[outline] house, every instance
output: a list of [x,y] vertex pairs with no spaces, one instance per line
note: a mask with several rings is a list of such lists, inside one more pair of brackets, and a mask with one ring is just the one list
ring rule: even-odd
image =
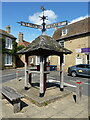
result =
[[[56,40],[60,44],[67,49],[71,50],[72,52],[72,54],[66,55],[63,56],[64,60],[63,62],[64,64],[64,70],[67,71],[67,68],[70,66],[78,64],[90,64],[90,27],[89,25],[90,17],[83,19],[74,23],[70,23],[67,25],[61,28],[59,28],[56,30],[55,31],[53,35],[54,40]],[[48,59],[50,59],[50,64],[57,64],[55,65],[59,66],[59,58],[56,56],[52,56]],[[54,63],[53,61],[54,59]]]
[[0,41],[2,41],[2,69],[4,69],[15,68],[16,66],[16,57],[15,56],[17,43],[16,45],[16,37],[14,37],[14,36],[10,34],[11,30],[11,27],[9,25],[6,27],[6,31],[0,29]]
[[[17,46],[22,46],[23,48],[28,46],[30,43],[24,40],[24,37],[23,33],[19,32],[18,37],[18,41]],[[17,58],[17,62],[15,63],[17,63],[17,67],[24,67],[25,61],[25,55],[21,55]]]
[[[36,55],[32,56],[29,56],[28,60],[28,64],[30,64],[27,66],[34,66],[39,65],[40,61],[40,56],[34,56]],[[19,32],[18,37],[18,42],[17,46],[23,45],[21,46],[28,47],[26,46],[30,45],[30,43],[24,40],[24,36],[23,33]],[[24,67],[25,61],[25,55],[20,55],[17,60],[17,67]]]

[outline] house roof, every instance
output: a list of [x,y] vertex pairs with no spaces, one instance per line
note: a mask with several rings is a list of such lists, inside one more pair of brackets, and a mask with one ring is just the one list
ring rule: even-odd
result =
[[[86,34],[84,33],[90,32],[90,27],[88,27],[89,21],[90,21],[90,17],[85,19],[84,19],[80,21],[67,25],[61,28],[59,28],[54,32],[53,36],[54,40],[57,40],[66,38],[77,35],[82,34]],[[67,29],[67,34],[62,36],[62,31],[63,29]]]
[[0,34],[4,35],[11,38],[15,39],[17,38],[12,35],[1,29],[0,30]]
[[40,55],[44,56],[55,55],[59,55],[63,53],[66,54],[71,54],[72,52],[71,51],[60,46],[60,44],[54,40],[54,39],[49,36],[45,35],[41,35],[38,37],[29,44],[31,45],[29,45],[25,48],[24,48],[16,53],[20,54],[24,54],[35,55],[39,55],[42,56]]
[[30,43],[24,40],[22,42],[18,42],[18,46],[21,45],[25,46],[26,48]]

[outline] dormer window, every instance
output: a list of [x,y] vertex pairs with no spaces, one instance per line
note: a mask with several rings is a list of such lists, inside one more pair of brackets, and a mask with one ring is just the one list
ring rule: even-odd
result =
[[5,48],[10,49],[12,49],[12,39],[8,37],[6,37],[6,41]]
[[60,40],[62,41],[59,41],[59,43],[63,48],[64,46],[64,40]]
[[67,29],[63,29],[62,32],[62,36],[67,35]]

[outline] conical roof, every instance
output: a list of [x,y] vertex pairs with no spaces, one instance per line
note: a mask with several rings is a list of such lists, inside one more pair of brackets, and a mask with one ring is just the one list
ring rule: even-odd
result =
[[44,56],[55,55],[59,55],[63,53],[64,54],[69,54],[73,53],[69,50],[63,47],[57,42],[52,38],[50,36],[46,35],[41,35],[34,40],[25,48],[17,52],[19,54],[26,54],[26,53],[30,55],[37,55]]

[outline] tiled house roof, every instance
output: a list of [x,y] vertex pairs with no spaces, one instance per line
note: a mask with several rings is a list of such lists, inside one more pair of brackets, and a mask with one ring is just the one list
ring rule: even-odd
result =
[[15,39],[17,38],[3,30],[0,29],[0,34],[4,35],[11,38]]
[[[90,17],[85,19],[84,19],[80,21],[67,25],[61,28],[59,28],[54,32],[53,37],[55,40],[63,39],[66,38],[71,37],[76,35],[83,34],[90,32],[89,21],[90,21]],[[63,29],[67,29],[67,34],[62,36],[62,31]]]
[[26,48],[30,43],[24,40],[22,42],[18,42],[18,46],[21,45],[25,46]]
[[65,48],[64,48],[54,40],[52,40],[54,39],[49,36],[45,35],[41,35],[39,36],[34,40],[29,44],[31,45],[29,45],[25,48],[24,48],[16,53],[21,54],[23,54],[28,53],[32,55],[40,55],[38,56],[42,55],[46,56],[55,55],[59,55],[63,53],[65,54],[69,54],[73,53],[69,50]]

